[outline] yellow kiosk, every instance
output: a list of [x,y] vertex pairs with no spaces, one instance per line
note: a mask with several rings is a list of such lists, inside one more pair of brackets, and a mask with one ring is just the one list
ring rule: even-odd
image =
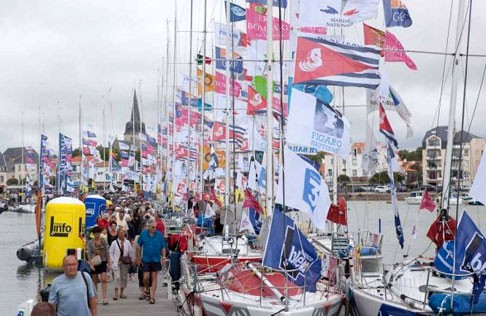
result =
[[84,235],[86,211],[84,203],[77,199],[66,197],[58,197],[48,202],[46,206],[45,223],[43,250],[43,260],[44,266],[48,269],[62,269],[62,262],[67,253],[68,249],[85,249]]

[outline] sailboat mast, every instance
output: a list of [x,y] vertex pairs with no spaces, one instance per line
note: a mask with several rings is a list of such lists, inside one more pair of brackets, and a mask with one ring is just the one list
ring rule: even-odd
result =
[[190,23],[189,30],[190,30],[189,53],[189,95],[188,118],[188,147],[187,154],[188,154],[187,158],[186,181],[187,185],[186,189],[187,197],[186,212],[190,211],[189,210],[189,202],[190,182],[191,170],[196,166],[191,166],[191,117],[192,111],[191,111],[193,99],[192,88],[192,70],[193,66],[192,61],[192,52],[193,30],[193,4],[194,6],[193,0],[191,0],[190,5],[190,15],[189,19]]
[[230,0],[225,2],[226,10],[226,29],[227,37],[225,55],[226,59],[225,66],[226,79],[225,84],[226,92],[225,90],[226,99],[225,116],[226,120],[225,124],[226,128],[225,143],[225,180],[224,203],[226,208],[229,204],[229,199],[230,177],[229,173],[230,171],[230,140],[229,142],[230,134],[230,64],[229,60],[233,55],[233,51],[230,51],[232,34],[230,27]]
[[[173,80],[172,103],[172,109],[173,121],[171,142],[172,144],[172,156],[169,150],[168,158],[171,156],[170,163],[171,175],[172,185],[175,180],[174,174],[175,156],[175,127],[176,105],[176,100],[177,82],[176,77],[177,71],[176,67],[177,37],[177,1],[174,1],[174,32],[173,37],[174,35],[173,59]],[[174,191],[172,195],[171,205],[173,208],[174,204]]]
[[[20,178],[21,176],[20,182],[22,179],[22,174],[24,177],[24,184],[21,188],[21,198],[24,198],[24,194],[22,193],[25,193],[24,186],[27,185],[26,181],[27,181],[25,172],[26,170],[26,168],[24,162],[24,117],[24,113],[22,110],[21,115],[21,125],[22,133],[21,131],[22,142],[21,155],[22,167],[22,171],[20,174]],[[20,199],[19,197],[19,201],[20,203]]]
[[272,60],[273,58],[273,0],[267,0],[267,65],[266,69],[267,89],[267,137],[266,160],[266,212],[267,216],[272,216],[273,212],[273,178],[274,174],[273,169],[273,110],[272,106],[273,90]]
[[200,186],[199,190],[201,195],[201,199],[204,192],[204,135],[205,113],[205,106],[206,98],[205,100],[206,86],[206,52],[207,30],[207,22],[206,18],[207,10],[207,0],[204,0],[203,21],[203,40],[202,47],[203,45],[202,58],[202,69],[201,84],[202,88],[201,103],[201,122],[200,147],[201,149],[199,161],[200,181]]
[[460,54],[459,55],[462,37],[465,17],[464,12],[464,1],[458,1],[458,11],[455,39],[454,53],[452,69],[452,81],[451,96],[449,112],[449,116],[447,136],[447,142],[445,160],[443,179],[441,209],[447,209],[449,204],[449,199],[451,188],[451,176],[452,162],[453,144],[455,129],[455,118],[456,110],[457,94],[459,79]]
[[81,158],[80,167],[79,186],[79,190],[81,193],[84,183],[83,174],[84,176],[83,165],[84,159],[82,137],[82,110],[81,101],[82,95],[79,96],[78,107],[78,131],[79,143],[79,147]]

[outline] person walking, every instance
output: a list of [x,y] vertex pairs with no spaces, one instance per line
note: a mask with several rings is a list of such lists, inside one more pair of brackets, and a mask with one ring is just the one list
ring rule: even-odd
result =
[[114,273],[115,291],[113,298],[113,300],[122,299],[126,299],[127,297],[124,293],[124,291],[127,286],[128,272],[130,267],[132,263],[132,246],[130,242],[126,237],[126,231],[123,227],[118,230],[118,238],[111,244],[110,249],[111,268]]
[[110,264],[109,248],[107,240],[100,238],[101,232],[101,227],[95,226],[92,231],[94,236],[94,238],[89,241],[87,247],[87,252],[89,260],[92,273],[93,280],[97,291],[98,291],[97,283],[99,278],[101,278],[101,282],[103,305],[108,305],[107,296],[107,269]]
[[48,302],[56,308],[57,306],[57,316],[70,316],[74,315],[81,316],[97,316],[96,295],[95,287],[89,275],[83,272],[77,271],[78,265],[77,257],[69,255],[63,258],[63,269],[64,273],[53,280],[49,293],[49,297]]
[[38,302],[33,308],[31,312],[30,316],[56,316],[56,311],[53,305],[47,302]]
[[[166,251],[167,245],[165,239],[157,229],[156,221],[153,219],[148,220],[148,230],[142,231],[137,241],[136,262],[138,267],[142,262],[143,272],[143,279],[145,290],[145,294],[151,304],[155,304],[155,296],[157,285],[157,280],[158,272],[161,271],[162,267],[166,262]],[[149,289],[150,280],[153,283]],[[143,249],[143,257],[141,255]]]

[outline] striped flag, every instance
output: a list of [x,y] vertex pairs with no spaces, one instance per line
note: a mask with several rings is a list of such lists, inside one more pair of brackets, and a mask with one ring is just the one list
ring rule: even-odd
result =
[[398,142],[391,126],[386,115],[386,113],[382,105],[380,103],[379,111],[380,119],[380,123],[379,127],[380,133],[382,133],[386,138],[388,142],[393,144],[395,146],[394,147],[398,148]]
[[380,83],[379,63],[380,59],[381,49],[376,46],[361,46],[353,44],[347,44],[321,39],[306,37],[299,37],[297,41],[296,59],[295,66],[294,83],[300,83],[345,86],[352,86],[376,89]]

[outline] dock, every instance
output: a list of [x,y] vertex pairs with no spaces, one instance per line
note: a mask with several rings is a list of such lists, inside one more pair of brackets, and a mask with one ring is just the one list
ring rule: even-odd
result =
[[[158,284],[155,299],[155,304],[149,304],[149,302],[145,300],[139,300],[140,292],[138,286],[138,280],[136,276],[134,281],[128,280],[127,288],[125,289],[124,294],[128,297],[124,299],[113,300],[114,290],[114,283],[109,281],[108,285],[107,296],[109,304],[107,305],[102,305],[101,292],[99,294],[99,299],[97,307],[98,312],[98,316],[117,316],[121,315],[140,316],[153,315],[170,316],[174,316],[178,315],[177,308],[172,299],[168,299],[168,292],[170,289],[166,286],[164,286],[165,276],[163,276],[161,271],[158,278]],[[98,284],[98,290],[101,291],[101,284]]]

